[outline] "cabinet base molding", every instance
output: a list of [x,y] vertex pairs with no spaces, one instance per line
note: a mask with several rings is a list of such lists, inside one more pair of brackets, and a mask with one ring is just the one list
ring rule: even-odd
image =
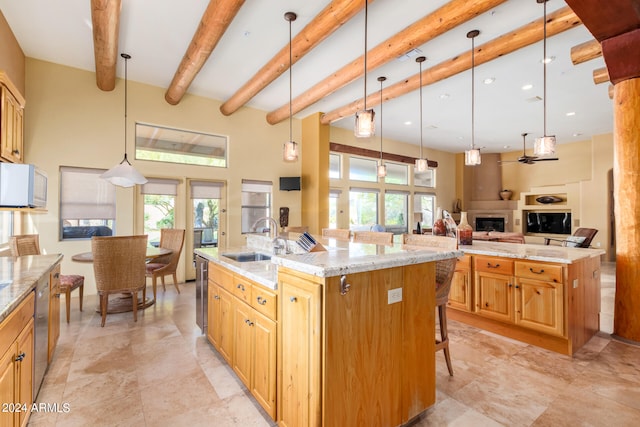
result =
[[447,314],[449,319],[461,322],[490,332],[533,345],[552,351],[566,355],[573,356],[573,346],[570,339],[562,337],[555,337],[514,325],[509,325],[502,322],[491,319],[485,318],[476,314],[465,312],[454,309],[448,309]]

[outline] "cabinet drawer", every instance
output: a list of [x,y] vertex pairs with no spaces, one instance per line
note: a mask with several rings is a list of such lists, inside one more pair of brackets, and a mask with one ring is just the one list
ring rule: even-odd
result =
[[256,285],[252,286],[251,305],[258,311],[272,320],[276,320],[277,306],[277,294],[263,287]]
[[234,282],[234,277],[232,273],[228,270],[215,264],[210,262],[209,265],[208,280],[213,282],[230,292],[233,292]]
[[475,270],[481,272],[486,272],[498,274],[509,275],[513,275],[514,271],[514,261],[502,258],[476,256],[474,262],[475,260]]
[[31,292],[0,324],[0,355],[4,354],[17,338],[22,330],[34,316],[35,308],[35,292]]
[[563,277],[562,266],[558,265],[552,265],[533,262],[515,262],[515,275],[519,277],[532,279],[549,282],[559,283],[563,283]]
[[469,255],[463,255],[457,259],[457,261],[455,269],[457,271],[465,270],[466,271],[470,270],[471,266],[471,256]]
[[252,286],[251,282],[245,278],[238,275],[234,275],[233,292],[234,296],[248,304],[251,304]]

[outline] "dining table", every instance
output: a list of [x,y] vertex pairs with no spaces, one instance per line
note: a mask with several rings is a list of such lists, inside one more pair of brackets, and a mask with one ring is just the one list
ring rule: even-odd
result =
[[[132,299],[131,293],[124,293],[109,300],[107,313],[110,314],[128,312],[132,311],[131,297]],[[146,261],[148,262],[162,256],[171,254],[173,251],[167,248],[149,246],[146,250]],[[76,254],[71,257],[72,261],[87,263],[93,263],[93,253],[90,251]],[[156,303],[153,298],[148,297],[138,303],[138,309],[145,309]],[[98,305],[96,312],[100,313],[100,308]]]

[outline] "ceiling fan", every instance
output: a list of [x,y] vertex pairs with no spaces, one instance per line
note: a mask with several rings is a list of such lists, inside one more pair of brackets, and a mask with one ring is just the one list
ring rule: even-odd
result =
[[[558,157],[539,157],[526,155],[525,148],[526,141],[526,137],[529,133],[522,133],[523,141],[523,152],[522,156],[518,157],[517,162],[525,164],[533,164],[539,161],[549,161],[558,160]],[[513,161],[501,161],[501,163],[508,163]]]

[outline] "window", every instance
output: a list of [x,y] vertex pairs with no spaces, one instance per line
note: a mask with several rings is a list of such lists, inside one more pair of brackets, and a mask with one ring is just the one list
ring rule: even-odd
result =
[[341,190],[334,189],[330,189],[329,194],[329,228],[337,228],[338,207],[338,201],[341,194]]
[[160,242],[161,228],[174,228],[175,224],[175,199],[177,192],[178,180],[149,178],[147,183],[142,185],[141,190],[144,197],[144,234],[148,234],[148,241],[151,246],[158,246]]
[[0,211],[0,247],[8,243],[9,239],[12,234],[13,226],[13,212],[9,211]]
[[387,174],[385,178],[385,184],[391,184],[408,185],[408,165],[388,162],[385,163],[387,170]]
[[384,223],[386,230],[395,234],[399,234],[406,233],[408,229],[407,225],[408,207],[408,192],[392,191],[386,191],[384,195],[385,213],[385,223]]
[[434,217],[435,195],[428,193],[415,193],[414,200],[414,213],[422,214],[421,223],[430,228],[433,225]]
[[77,239],[89,239],[93,236],[112,236],[115,224],[116,204],[115,186],[99,177],[105,170],[61,166],[60,171],[60,235],[62,240]]
[[135,140],[136,150],[136,159],[164,162],[219,167],[227,167],[227,137],[223,136],[190,131],[136,123],[136,136]]
[[[197,181],[190,181],[193,218],[194,242],[194,247],[211,246],[218,246],[218,241],[219,219],[221,193],[223,185],[221,182]],[[199,237],[196,240],[195,236]]]
[[378,191],[373,189],[361,189],[351,188],[349,196],[349,217],[350,223],[349,228],[354,231],[370,230],[372,226],[378,223]]
[[377,160],[371,160],[362,158],[354,157],[350,157],[349,162],[349,179],[351,180],[373,182],[378,182],[377,171]]
[[341,156],[338,154],[332,154],[332,152],[329,156],[329,177],[332,179],[341,179]]
[[[252,227],[257,220],[262,217],[270,217],[271,213],[271,195],[273,186],[272,182],[265,181],[247,180],[243,179],[242,183],[241,208],[241,233],[246,233],[253,232]],[[264,228],[257,228],[263,232],[269,229],[270,225],[265,221]]]
[[419,186],[426,187],[435,188],[435,173],[434,169],[426,169],[428,170],[422,173],[414,172],[414,185]]

